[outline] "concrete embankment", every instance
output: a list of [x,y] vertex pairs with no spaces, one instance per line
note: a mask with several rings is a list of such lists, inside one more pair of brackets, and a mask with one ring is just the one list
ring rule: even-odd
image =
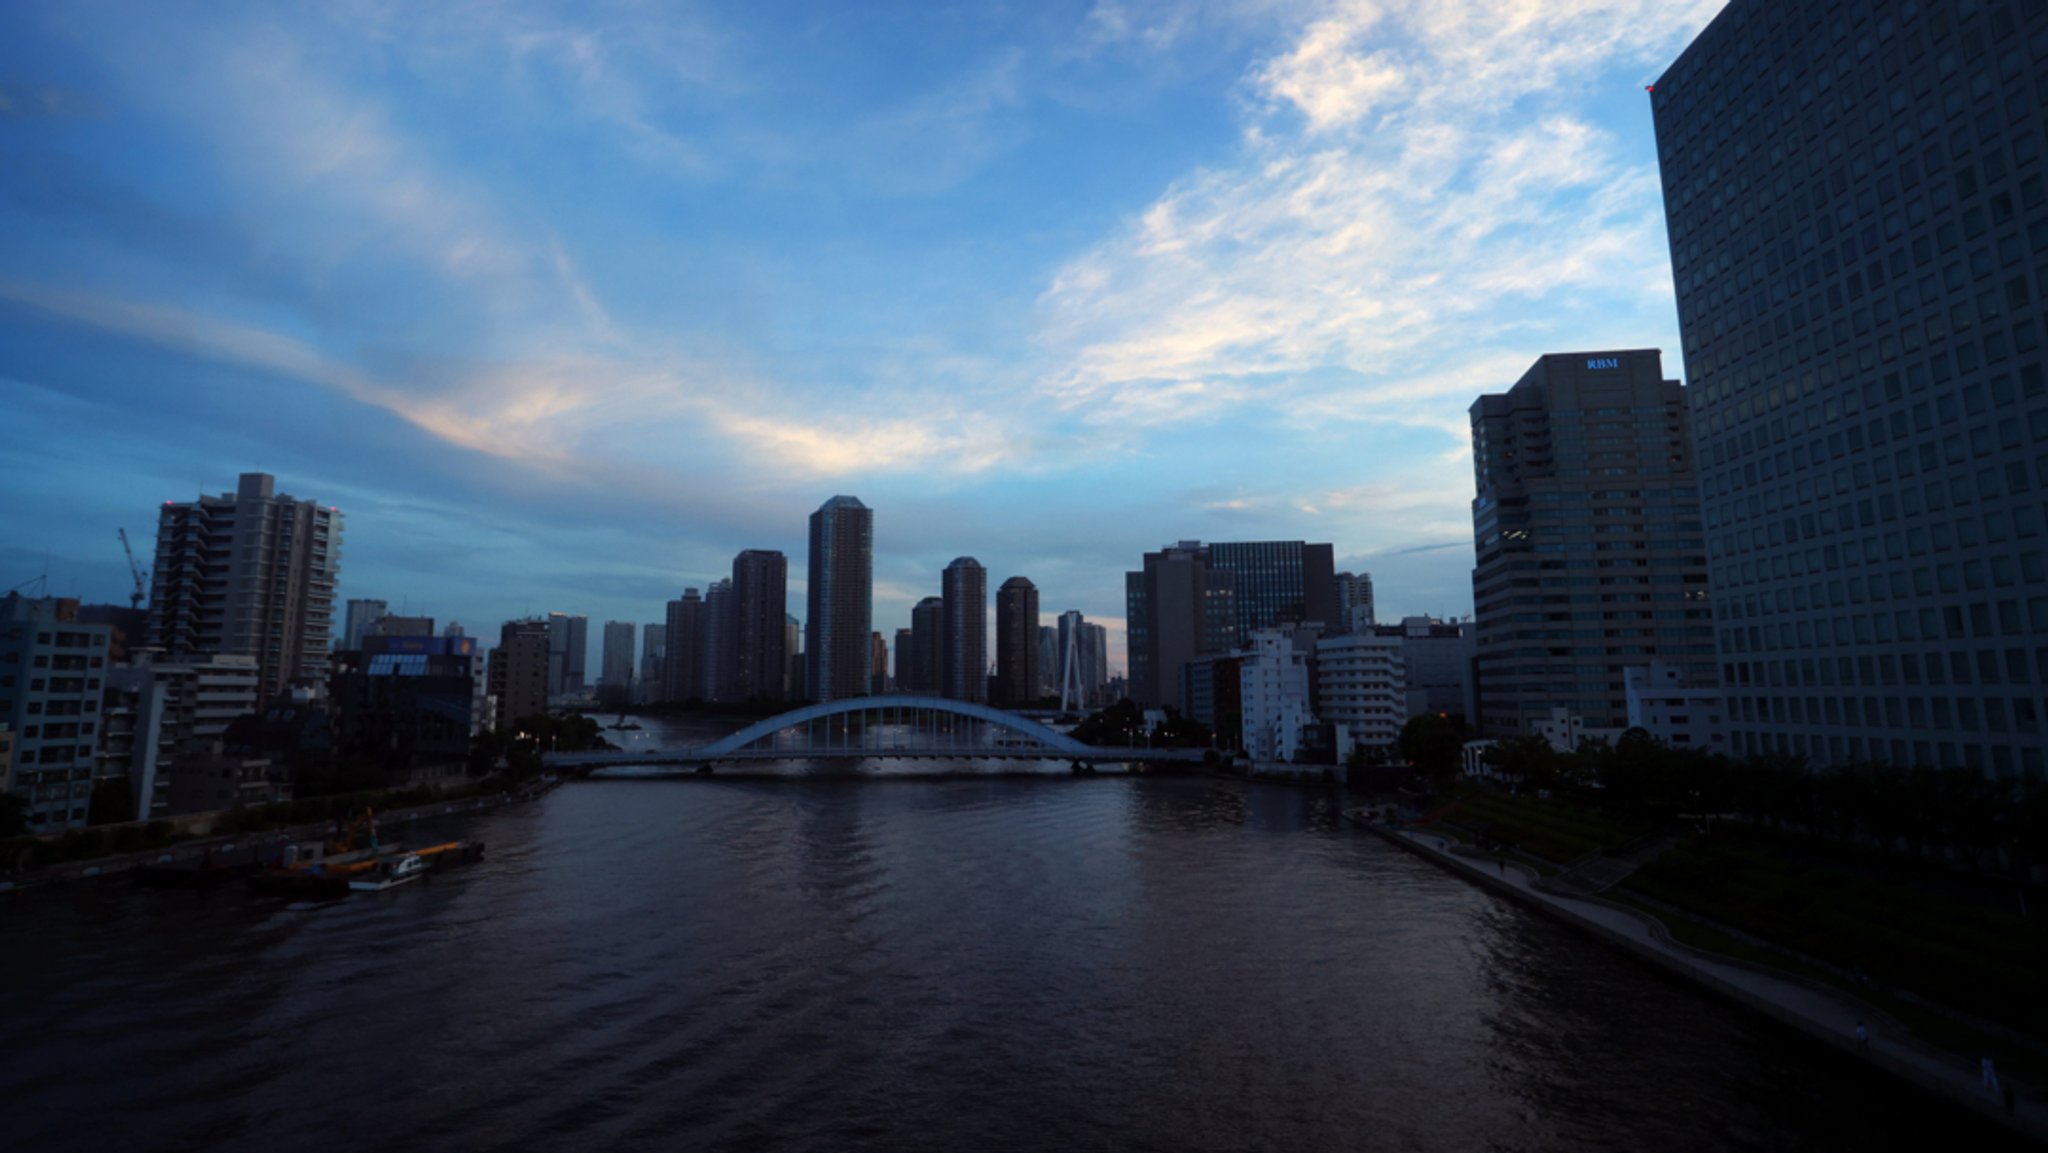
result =
[[[1937,1050],[1913,1037],[1880,1010],[1841,991],[1788,974],[1692,948],[1674,940],[1659,919],[1641,911],[1605,901],[1564,896],[1536,888],[1538,877],[1521,865],[1478,853],[1424,830],[1389,828],[1355,809],[1347,814],[1354,824],[1485,889],[1575,928],[1650,965],[1793,1029],[1852,1058],[2037,1141],[2048,1142],[2048,1107],[2033,1090],[2018,1093],[2012,1111],[2007,1111],[2002,1096],[1984,1085],[1978,1058]],[[1855,1030],[1860,1021],[1871,1029],[1868,1044],[1858,1043]]]
[[[260,832],[209,836],[129,853],[62,863],[0,879],[0,895],[36,888],[49,883],[121,875],[145,866],[194,864],[206,858],[223,865],[251,864],[284,844],[322,839],[335,828],[331,819]],[[380,830],[389,831],[421,820],[480,812],[533,799],[559,785],[559,780],[533,782],[516,791],[444,800],[376,814]]]

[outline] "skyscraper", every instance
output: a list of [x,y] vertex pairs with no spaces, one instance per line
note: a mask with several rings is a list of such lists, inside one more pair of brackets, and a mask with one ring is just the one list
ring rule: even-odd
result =
[[352,651],[360,651],[364,637],[368,636],[377,623],[388,613],[388,604],[385,600],[367,599],[351,599],[346,602],[343,648]]
[[1039,594],[1034,584],[1024,576],[1008,578],[999,588],[996,595],[996,704],[1017,707],[1034,703],[1039,695]]
[[640,701],[649,702],[662,699],[661,688],[665,655],[666,635],[666,624],[647,623],[642,626],[642,637],[638,676],[642,686]]
[[665,654],[662,677],[664,700],[677,703],[703,699],[702,668],[702,651],[704,627],[704,603],[697,589],[689,587],[682,597],[667,603]]
[[1656,83],[1653,99],[1679,317],[1691,387],[1731,752],[1802,754],[1820,763],[1868,760],[2034,775],[2044,772],[2043,685],[2048,685],[2048,577],[2041,492],[2048,487],[2048,377],[2044,377],[2042,301],[2048,298],[2048,207],[2041,156],[2048,97],[2048,4],[1876,1],[1844,6],[1819,0],[1733,0]]
[[897,629],[895,633],[893,668],[893,685],[896,691],[903,692],[918,691],[913,667],[915,650],[914,631],[906,627]]
[[943,666],[944,636],[944,601],[939,597],[925,597],[913,606],[911,617],[913,646],[911,665],[914,691],[936,695],[941,692],[941,671]]
[[986,570],[975,558],[962,556],[953,560],[942,573],[942,594],[944,629],[941,674],[941,693],[949,699],[977,701],[987,700],[987,605]]
[[810,518],[806,635],[806,687],[811,698],[819,702],[860,697],[867,692],[870,678],[872,601],[872,512],[855,497],[840,495],[827,500]]
[[870,682],[870,695],[880,695],[888,691],[888,648],[883,633],[876,631],[871,634],[871,653],[870,666],[872,670]]
[[607,621],[604,626],[602,645],[601,684],[622,689],[630,684],[635,663],[635,625],[630,622]]
[[1131,699],[1142,706],[1180,706],[1181,667],[1200,653],[1229,650],[1238,640],[1234,571],[1212,572],[1209,548],[1196,541],[1184,541],[1144,555],[1142,571],[1126,573],[1127,645]]
[[742,698],[737,691],[738,622],[732,580],[727,578],[712,583],[705,591],[702,629],[700,633],[701,650],[698,655],[703,696],[706,701],[728,701]]
[[1590,729],[1626,729],[1625,666],[1657,660],[1685,663],[1690,674],[1711,685],[1714,674],[1707,578],[1684,392],[1677,381],[1664,379],[1658,350],[1552,354],[1540,358],[1507,393],[1483,395],[1471,407],[1476,493],[1473,510],[1477,564],[1473,576],[1478,645],[1481,732],[1490,737],[1528,735],[1557,708],[1569,709]]
[[309,686],[325,686],[343,522],[338,510],[274,493],[274,478],[264,473],[241,474],[236,492],[189,502],[167,502],[161,507],[151,593],[150,642],[174,657],[213,654],[251,656],[257,660],[259,695],[268,699],[296,681]]
[[551,611],[547,618],[550,638],[548,687],[550,696],[579,696],[585,691],[588,643],[588,617]]
[[785,638],[787,559],[780,551],[751,549],[740,552],[733,561],[734,675],[732,694],[736,699],[783,699],[787,659]]

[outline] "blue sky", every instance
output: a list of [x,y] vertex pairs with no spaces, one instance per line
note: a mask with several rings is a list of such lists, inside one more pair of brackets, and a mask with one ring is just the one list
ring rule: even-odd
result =
[[503,618],[553,610],[648,622],[684,587],[714,580],[746,546],[785,550],[800,615],[807,514],[834,493],[854,493],[876,510],[876,626],[893,633],[955,555],[1035,580],[1047,615],[1075,607],[1121,634],[1123,571],[1173,539],[1331,540],[1343,567],[1373,572],[1383,614],[1470,612],[1468,405],[1549,351],[1658,346],[1680,371],[1646,84],[1720,6],[1719,0],[1177,0],[954,4],[367,3],[309,5],[89,3],[0,6],[0,586],[50,572],[52,592],[119,602],[128,588],[116,527],[147,546],[160,502],[230,490],[239,471],[271,471],[283,490],[344,509],[343,596],[381,598],[491,635]]

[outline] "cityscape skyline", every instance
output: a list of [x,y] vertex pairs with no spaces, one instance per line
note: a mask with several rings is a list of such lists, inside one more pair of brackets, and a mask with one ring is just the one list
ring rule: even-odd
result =
[[[0,374],[15,402],[0,460],[28,491],[0,515],[0,571],[114,602],[128,581],[112,530],[146,531],[139,506],[211,489],[223,472],[265,471],[354,515],[345,595],[409,602],[413,613],[491,622],[551,611],[646,621],[683,586],[708,587],[740,548],[802,552],[800,519],[825,492],[856,491],[879,510],[875,620],[900,623],[950,557],[967,553],[1105,624],[1122,654],[1122,571],[1132,556],[1180,538],[1331,540],[1341,568],[1373,571],[1391,612],[1467,613],[1464,405],[1539,353],[1568,346],[1662,347],[1679,370],[1645,83],[1719,5],[1627,3],[1495,18],[1482,8],[1366,15],[1320,4],[1186,14],[1165,6],[1056,6],[1025,16],[841,24],[821,9],[784,59],[783,21],[728,13],[718,29],[520,10],[460,28],[435,13],[286,14],[260,27],[227,9],[175,19],[143,8],[88,35],[73,12],[13,10],[4,15],[9,167],[34,175],[0,196]],[[528,163],[535,146],[589,153],[611,178],[590,186],[573,166]],[[437,127],[470,123],[486,90],[501,120],[457,141]],[[748,129],[814,105],[771,150]],[[889,142],[881,165],[818,141]],[[307,239],[305,210],[335,222],[337,241]],[[973,146],[917,157],[934,132]],[[665,49],[691,62],[683,81],[651,58]],[[1332,179],[1355,191],[1318,201]]]

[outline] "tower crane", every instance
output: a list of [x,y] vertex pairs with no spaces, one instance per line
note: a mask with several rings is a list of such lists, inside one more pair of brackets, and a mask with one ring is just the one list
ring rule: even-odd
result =
[[134,583],[133,590],[130,595],[131,609],[139,609],[147,594],[146,573],[138,566],[124,527],[116,530],[124,550]]

